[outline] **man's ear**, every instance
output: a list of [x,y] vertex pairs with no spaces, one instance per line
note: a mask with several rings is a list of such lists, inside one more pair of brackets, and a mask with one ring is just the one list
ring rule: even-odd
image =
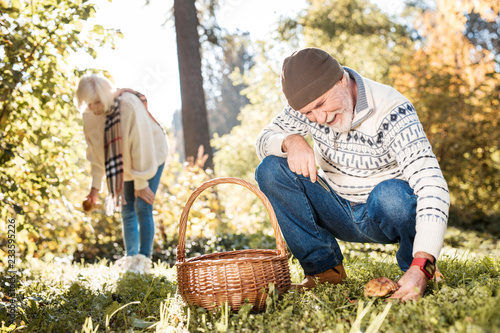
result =
[[348,74],[344,71],[343,75],[342,76],[339,81],[343,87],[347,87],[348,81],[346,75]]

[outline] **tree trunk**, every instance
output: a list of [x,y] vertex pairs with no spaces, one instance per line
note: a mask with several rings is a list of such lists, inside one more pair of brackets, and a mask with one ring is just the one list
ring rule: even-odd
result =
[[208,154],[208,158],[205,164],[205,168],[213,168],[212,151],[210,144],[210,140],[208,120],[203,85],[203,81],[201,69],[200,42],[197,28],[199,24],[195,4],[195,0],[174,0],[174,11],[178,59],[181,91],[182,113],[185,153],[186,157],[197,157],[199,146],[202,145],[206,154]]

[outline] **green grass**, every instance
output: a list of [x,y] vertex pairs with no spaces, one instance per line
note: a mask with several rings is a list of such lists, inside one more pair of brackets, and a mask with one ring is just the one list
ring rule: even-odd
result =
[[[288,332],[500,332],[500,249],[498,240],[493,237],[450,228],[445,240],[445,245],[439,266],[447,281],[439,283],[430,282],[424,298],[417,302],[400,303],[363,297],[363,285],[373,277],[384,276],[397,280],[402,274],[394,260],[395,246],[344,244],[345,266],[349,278],[346,284],[338,286],[325,285],[304,293],[289,292],[279,298],[270,294],[268,308],[262,313],[251,313],[248,306],[235,313],[223,308],[214,313],[186,306],[176,293],[176,269],[164,264],[156,264],[154,275],[119,274],[104,260],[95,265],[78,264],[48,263],[36,260],[23,263],[16,290],[19,303],[16,325],[1,327],[0,332]],[[293,282],[300,282],[303,276],[300,266],[291,258],[290,265]],[[7,322],[5,302],[0,304],[0,321]]]

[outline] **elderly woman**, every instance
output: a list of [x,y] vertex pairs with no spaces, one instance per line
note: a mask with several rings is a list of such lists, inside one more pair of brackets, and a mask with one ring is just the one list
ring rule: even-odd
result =
[[87,145],[87,158],[91,164],[92,186],[87,198],[88,203],[95,204],[101,189],[102,180],[105,174],[109,193],[106,204],[108,214],[121,209],[123,224],[123,235],[126,255],[116,263],[126,271],[145,273],[151,272],[151,258],[155,229],[152,211],[156,193],[168,152],[168,144],[163,130],[147,109],[147,103],[144,95],[129,89],[115,89],[109,80],[99,75],[93,74],[84,76],[80,81],[76,93],[76,98],[79,109],[84,109],[83,116],[84,132]]

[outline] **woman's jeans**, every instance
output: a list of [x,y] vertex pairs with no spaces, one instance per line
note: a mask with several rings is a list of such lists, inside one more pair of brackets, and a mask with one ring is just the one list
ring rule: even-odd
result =
[[[153,218],[153,206],[147,203],[142,199],[134,196],[134,181],[126,181],[124,184],[124,198],[126,202],[122,208],[123,232],[124,242],[127,256],[131,256],[141,254],[147,257],[151,257],[155,232],[155,226]],[[153,193],[157,191],[164,165],[163,162],[158,168],[156,175],[152,178],[148,180],[149,186]]]
[[266,194],[274,209],[283,235],[292,253],[299,261],[306,275],[314,275],[325,271],[341,263],[343,258],[337,239],[349,242],[364,242],[388,244],[398,242],[400,246],[396,256],[400,268],[404,271],[408,269],[413,259],[412,251],[415,232],[416,203],[417,199],[407,182],[397,179],[383,181],[374,188],[365,203],[352,203],[340,197],[328,186],[328,190],[318,182],[312,183],[309,178],[295,173],[289,169],[287,159],[274,156],[267,156],[256,169],[256,179],[261,190]]

